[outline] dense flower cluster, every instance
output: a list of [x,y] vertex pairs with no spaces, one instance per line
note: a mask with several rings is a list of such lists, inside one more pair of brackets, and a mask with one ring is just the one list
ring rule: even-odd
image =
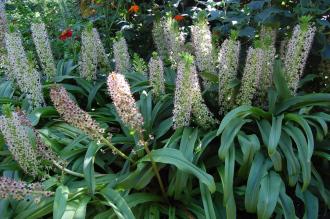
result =
[[274,65],[276,51],[275,46],[273,43],[268,43],[270,44],[266,44],[262,47],[263,51],[263,54],[261,58],[260,56],[259,62],[259,66],[260,64],[262,69],[261,71],[260,78],[258,86],[257,84],[256,97],[254,103],[259,106],[264,107],[266,106],[267,102],[268,89],[272,86],[273,80],[273,63]]
[[9,151],[10,151],[14,158],[25,172],[35,177],[43,175],[44,171],[51,168],[51,164],[44,161],[48,158],[42,155],[51,153],[47,150],[38,150],[40,149],[37,144],[33,141],[34,133],[32,129],[24,122],[28,121],[23,117],[21,113],[14,112],[4,116],[0,116],[0,129],[8,146]]
[[96,49],[97,53],[98,63],[102,65],[102,66],[109,67],[110,65],[108,58],[106,54],[105,49],[102,43],[99,33],[96,28],[93,28],[93,32],[94,42]]
[[50,96],[53,103],[56,109],[64,120],[68,123],[81,130],[94,139],[98,140],[103,133],[104,133],[104,129],[100,128],[96,121],[94,121],[90,115],[86,112],[81,109],[69,96],[68,92],[66,91],[64,87],[60,86],[56,86],[51,89]]
[[55,76],[56,72],[55,62],[53,56],[48,37],[47,31],[44,23],[33,23],[31,26],[32,35],[33,39],[39,59],[40,60],[43,71],[47,76],[50,80],[51,79]]
[[115,68],[117,73],[125,74],[125,73],[131,69],[130,57],[128,51],[127,43],[124,37],[122,35],[120,38],[113,43],[113,50],[115,61]]
[[108,88],[109,93],[112,99],[115,106],[117,112],[121,119],[127,126],[135,131],[140,134],[143,132],[143,118],[136,105],[136,103],[133,97],[128,83],[125,79],[124,75],[113,72],[109,75],[107,80]]
[[175,94],[173,115],[174,129],[181,128],[179,127],[189,126],[192,113],[195,122],[205,128],[209,127],[216,123],[216,121],[213,117],[212,113],[208,109],[204,102],[202,97],[196,69],[193,56],[187,53],[184,53],[181,60],[178,65]]
[[153,25],[152,33],[153,37],[153,40],[156,46],[159,56],[164,60],[168,55],[167,50],[167,46],[164,34],[163,21],[155,21]]
[[284,63],[286,71],[286,78],[290,89],[293,95],[297,91],[299,80],[303,73],[306,62],[311,48],[316,30],[315,26],[308,25],[307,27],[303,27],[303,25],[297,25],[294,29],[292,36],[287,46],[287,51],[285,56]]
[[82,33],[81,40],[82,46],[81,51],[81,55],[79,63],[80,69],[80,73],[81,77],[85,78],[88,80],[96,79],[97,66],[100,64],[103,66],[107,67],[109,66],[109,62],[98,32],[96,28],[87,27]]
[[5,34],[7,31],[7,22],[5,8],[5,3],[2,1],[0,1],[0,48],[4,48],[5,46]]
[[237,100],[238,105],[252,105],[253,98],[254,98],[258,87],[263,68],[262,67],[262,61],[264,54],[263,49],[259,48],[254,48],[250,47],[248,51],[246,62],[243,75],[241,82],[241,85]]
[[205,129],[207,129],[211,127],[217,123],[218,122],[214,117],[214,116],[210,111],[204,102],[199,82],[198,76],[195,65],[193,63],[190,68],[190,69],[192,76],[192,85],[191,89],[192,101],[192,113],[194,121],[201,127]]
[[80,70],[80,76],[87,79],[88,80],[96,79],[97,64],[98,62],[97,49],[95,45],[94,39],[94,35],[92,29],[88,28],[86,28],[82,33],[81,38],[81,42],[82,46],[81,49],[81,53],[79,62]]
[[165,93],[165,88],[164,81],[165,83],[164,75],[163,62],[159,56],[158,58],[157,54],[150,59],[149,64],[150,83],[153,89],[153,93],[156,98],[158,98],[163,94]]
[[21,38],[19,33],[15,32],[8,32],[5,37],[6,41],[6,45],[8,57],[8,61],[9,67],[7,74],[10,79],[15,79],[20,89],[27,97],[31,106],[34,108],[44,105],[44,101],[41,82],[40,81],[40,76],[34,67],[34,65],[28,60],[22,44]]
[[185,40],[184,36],[180,32],[178,25],[176,20],[175,20],[170,16],[164,18],[162,22],[163,26],[164,35],[166,44],[168,49],[167,49],[169,57],[174,66],[176,66],[180,61],[180,53],[183,51]]
[[215,61],[213,55],[213,47],[211,33],[206,19],[199,19],[199,21],[193,25],[191,27],[191,38],[193,46],[195,51],[194,52],[196,59],[196,64],[199,71],[211,73],[216,73]]
[[29,128],[31,132],[32,131],[34,135],[33,136],[35,139],[36,150],[39,155],[44,161],[46,163],[50,161],[49,166],[45,166],[47,169],[50,168],[51,163],[55,163],[60,166],[64,167],[68,164],[63,160],[52,151],[49,147],[45,145],[41,138],[40,134],[37,131],[32,125],[26,114],[22,111],[18,109],[17,108],[16,112],[20,119],[20,124]]
[[192,108],[192,96],[191,92],[192,82],[193,77],[191,73],[191,68],[193,61],[189,55],[183,60],[178,63],[176,83],[174,102],[173,119],[174,124],[173,125],[174,129],[190,125],[190,121]]
[[21,200],[25,198],[29,198],[31,197],[33,199],[35,203],[38,203],[42,197],[47,197],[52,195],[53,193],[49,191],[45,191],[40,183],[33,183],[29,184],[25,182],[21,181],[19,181],[5,177],[0,177],[0,198],[3,199],[12,198],[16,200]]
[[220,114],[223,114],[229,111],[233,108],[235,103],[234,94],[234,90],[231,84],[236,77],[238,68],[239,60],[240,46],[240,42],[233,39],[226,39],[221,46],[221,47],[218,59],[219,65],[219,96]]

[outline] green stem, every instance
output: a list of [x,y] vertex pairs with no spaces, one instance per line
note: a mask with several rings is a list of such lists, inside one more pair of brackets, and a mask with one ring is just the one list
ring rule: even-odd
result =
[[84,175],[83,174],[72,171],[63,167],[55,161],[54,160],[52,161],[55,166],[62,170],[66,173],[77,177],[84,178]]
[[167,196],[167,195],[165,191],[164,185],[160,176],[158,168],[156,163],[153,158],[146,142],[145,141],[143,145],[144,147],[144,148],[148,155],[152,165],[152,167],[154,171],[160,187],[162,194],[166,201],[167,199],[168,201]]
[[108,146],[115,152],[125,159],[133,163],[135,163],[132,159],[127,156],[121,151],[112,144],[112,143],[102,136],[100,136],[100,137],[104,144],[106,144]]

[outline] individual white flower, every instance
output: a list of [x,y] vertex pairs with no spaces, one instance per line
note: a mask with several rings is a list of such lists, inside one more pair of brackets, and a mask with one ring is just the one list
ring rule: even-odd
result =
[[32,35],[33,39],[36,49],[42,68],[45,75],[47,75],[48,79],[52,79],[55,76],[56,72],[55,62],[53,56],[46,28],[44,23],[33,23],[31,26]]

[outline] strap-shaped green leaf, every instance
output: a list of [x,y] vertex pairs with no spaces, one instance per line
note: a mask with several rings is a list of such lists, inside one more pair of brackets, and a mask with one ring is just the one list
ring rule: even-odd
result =
[[257,209],[258,219],[266,219],[270,218],[274,210],[275,210],[276,204],[278,201],[281,186],[281,182],[282,182],[281,178],[278,174],[273,171],[271,171],[261,180],[261,184],[258,198]]
[[56,219],[61,219],[64,212],[66,208],[68,196],[69,194],[69,190],[67,186],[61,185],[56,190],[54,202],[53,213],[53,218]]
[[100,194],[104,197],[107,203],[108,204],[112,207],[118,218],[123,219],[135,219],[135,217],[132,212],[130,208],[124,198],[118,192],[114,190],[110,187],[107,187],[103,189],[98,193]]
[[[169,148],[162,148],[164,149],[160,149],[151,151],[151,155],[154,161],[157,162],[166,164],[170,164],[175,166],[180,170],[191,174],[198,178],[199,180],[207,186],[211,193],[215,192],[216,189],[215,184],[213,177],[194,165],[186,159],[183,155],[181,151],[175,149]],[[143,162],[150,161],[150,160],[149,156],[145,156],[138,162]]]

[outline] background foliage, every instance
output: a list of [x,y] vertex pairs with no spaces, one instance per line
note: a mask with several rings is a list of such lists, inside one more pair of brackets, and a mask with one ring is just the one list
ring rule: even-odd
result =
[[[91,139],[80,130],[64,122],[59,116],[49,99],[50,82],[45,83],[43,88],[48,106],[29,112],[28,117],[49,147],[68,163],[67,169],[83,174],[83,177],[72,176],[62,171],[50,172],[43,184],[45,188],[56,193],[52,196],[44,199],[39,203],[30,202],[29,198],[22,201],[7,199],[0,200],[0,211],[3,218],[204,218],[248,218],[252,217],[265,218],[275,217],[296,218],[325,218],[329,216],[328,210],[330,206],[329,180],[330,138],[327,125],[330,121],[329,110],[329,73],[329,18],[330,2],[325,0],[281,1],[260,0],[256,1],[143,1],[66,1],[10,0],[6,6],[8,18],[23,34],[25,48],[36,57],[29,24],[35,20],[45,21],[51,40],[52,48],[57,64],[56,82],[66,88],[82,109],[86,110],[104,128],[113,135],[112,142],[128,154],[132,154],[136,164],[132,166],[117,156],[109,149]],[[207,11],[214,41],[218,46],[227,38],[232,29],[239,30],[239,38],[246,49],[257,38],[262,25],[279,28],[278,45],[292,34],[292,29],[302,15],[311,15],[317,28],[316,38],[302,85],[301,96],[293,97],[288,93],[279,62],[275,67],[275,81],[273,93],[269,97],[269,110],[253,107],[242,106],[235,109],[222,118],[218,116],[221,125],[208,130],[195,126],[172,130],[173,95],[175,84],[175,72],[168,65],[165,70],[166,94],[158,100],[153,99],[147,78],[140,72],[131,72],[126,75],[145,122],[146,136],[152,136],[149,142],[153,158],[157,162],[166,190],[167,199],[162,196],[148,156],[141,150],[136,150],[136,139],[121,121],[107,92],[104,75],[93,83],[78,77],[78,62],[81,32],[91,21],[99,30],[108,55],[112,57],[112,43],[118,30],[122,30],[128,42],[131,56],[136,53],[146,62],[154,49],[151,32],[153,21],[169,12],[185,17],[179,23],[182,31],[188,34],[188,29],[201,9]],[[11,156],[4,141],[0,137],[0,170],[3,176],[32,181],[30,177],[25,175]],[[24,109],[26,105],[15,85],[2,76],[0,87],[0,102]],[[217,107],[212,105],[214,92],[208,89],[203,96],[215,113]],[[74,35],[66,40],[59,39],[62,32],[69,29]],[[134,3],[140,8],[136,13],[128,10]]]

